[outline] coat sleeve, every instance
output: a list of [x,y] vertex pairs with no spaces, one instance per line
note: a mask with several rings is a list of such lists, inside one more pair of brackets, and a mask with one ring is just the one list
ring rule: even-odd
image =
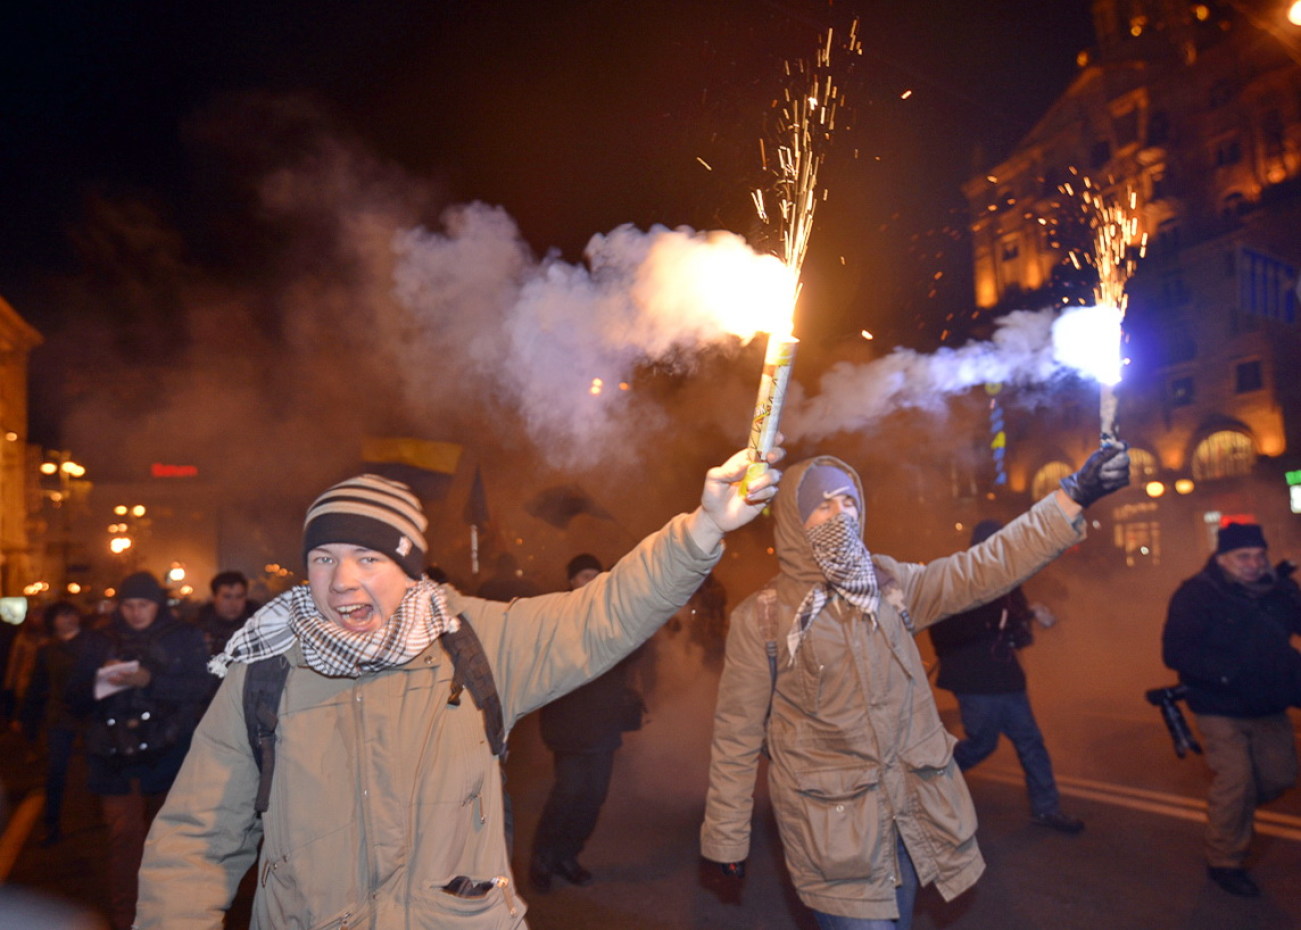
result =
[[685,516],[679,516],[641,542],[609,570],[578,590],[518,599],[506,604],[457,595],[451,598],[452,610],[467,614],[488,655],[508,728],[521,716],[604,673],[654,633],[698,589],[723,552],[721,544],[713,553],[702,553],[687,533]]
[[764,635],[758,622],[757,599],[753,597],[742,603],[733,613],[727,637],[724,662],[715,712],[705,816],[701,832],[701,855],[710,860],[727,863],[745,860],[749,855],[754,793],[758,762],[765,736],[765,727],[773,692],[773,684]]
[[1056,502],[1055,495],[1049,495],[985,541],[964,551],[921,565],[903,565],[884,557],[877,557],[900,581],[915,628],[920,630],[949,615],[961,612],[1000,597],[1040,570],[1067,549],[1085,538],[1085,522],[1082,514],[1070,520]]
[[138,908],[134,930],[219,930],[244,874],[255,860],[262,826],[254,811],[259,775],[250,746],[241,708],[245,665],[233,665],[199,726],[179,774],[149,832],[139,876]]

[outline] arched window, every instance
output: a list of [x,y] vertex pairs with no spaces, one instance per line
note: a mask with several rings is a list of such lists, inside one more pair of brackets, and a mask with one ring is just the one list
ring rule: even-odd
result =
[[1192,459],[1192,474],[1196,481],[1211,480],[1250,475],[1255,461],[1255,453],[1251,439],[1241,432],[1230,430],[1220,430],[1206,437],[1195,448]]
[[1131,486],[1139,486],[1156,479],[1159,468],[1159,463],[1155,456],[1146,450],[1139,448],[1131,447],[1129,450]]
[[1039,500],[1058,488],[1060,480],[1064,477],[1074,472],[1074,467],[1063,461],[1053,461],[1042,466],[1035,474],[1031,484],[1031,493],[1034,500]]

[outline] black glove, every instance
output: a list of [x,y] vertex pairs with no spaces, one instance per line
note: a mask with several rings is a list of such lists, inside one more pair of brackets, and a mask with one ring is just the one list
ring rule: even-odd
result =
[[1061,479],[1060,486],[1067,496],[1086,508],[1101,498],[1130,484],[1130,463],[1127,444],[1123,441],[1105,444],[1091,455],[1083,466],[1073,474]]
[[744,859],[743,861],[728,863],[719,863],[720,868],[725,877],[735,879],[744,879],[745,875],[746,865]]

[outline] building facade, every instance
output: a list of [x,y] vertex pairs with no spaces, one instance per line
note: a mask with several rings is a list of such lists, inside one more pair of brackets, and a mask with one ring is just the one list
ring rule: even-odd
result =
[[33,473],[29,467],[27,441],[28,417],[28,359],[31,351],[43,341],[40,334],[20,317],[7,301],[0,297],[0,596],[19,596],[30,579],[32,568],[28,524],[29,478]]
[[[1137,222],[1125,325],[1128,366],[1118,392],[1120,433],[1133,447],[1136,486],[1117,497],[1110,514],[1116,550],[1129,566],[1176,562],[1183,571],[1193,555],[1206,552],[1217,525],[1234,517],[1261,521],[1272,541],[1297,552],[1301,539],[1301,286],[1301,27],[1288,26],[1283,0],[1189,3],[1182,0],[1093,0],[1097,47],[1081,54],[1076,79],[1007,158],[963,186],[971,208],[976,315],[994,316],[1006,309],[1092,303],[1093,275],[1074,257],[1092,251],[1083,192],[1131,212]],[[1007,423],[1008,488],[1014,493],[1037,494],[1082,462],[1097,434],[1079,427],[1097,407],[1097,387],[1081,384],[1052,423]]]

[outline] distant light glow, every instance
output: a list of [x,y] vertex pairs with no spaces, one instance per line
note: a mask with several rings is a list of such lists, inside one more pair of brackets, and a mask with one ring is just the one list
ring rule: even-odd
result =
[[1185,495],[1191,493],[1195,488],[1195,484],[1192,479],[1184,478],[1175,481],[1174,486],[1176,492],[1181,495]]
[[1121,311],[1114,306],[1096,305],[1067,311],[1054,322],[1052,330],[1054,356],[1060,363],[1086,374],[1104,385],[1116,385],[1121,379],[1122,362],[1121,351]]
[[1150,481],[1145,486],[1145,491],[1150,498],[1157,498],[1165,494],[1166,489],[1164,484],[1159,481]]
[[1289,9],[1288,14],[1288,21],[1294,25],[1301,26],[1301,0],[1296,0]]

